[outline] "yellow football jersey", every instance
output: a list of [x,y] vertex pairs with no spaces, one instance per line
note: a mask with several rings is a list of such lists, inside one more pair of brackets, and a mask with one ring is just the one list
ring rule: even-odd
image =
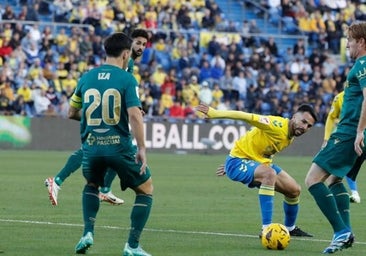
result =
[[230,152],[230,155],[234,157],[250,159],[262,163],[272,163],[272,156],[276,153],[281,151],[293,142],[293,138],[289,138],[289,119],[277,116],[267,116],[252,114],[252,120],[244,120],[254,126],[251,130],[237,140],[234,146]]
[[328,140],[335,127],[338,120],[339,119],[342,106],[343,102],[344,92],[343,90],[342,92],[336,95],[332,103],[331,108],[327,117],[326,123],[325,126],[324,140]]

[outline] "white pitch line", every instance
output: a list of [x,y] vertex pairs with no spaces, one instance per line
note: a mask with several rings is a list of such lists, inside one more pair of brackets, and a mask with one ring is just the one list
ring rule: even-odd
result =
[[[197,231],[188,231],[168,229],[162,229],[144,228],[144,231],[153,232],[169,233],[190,234],[206,235],[213,236],[222,236],[239,237],[254,238],[258,238],[258,235],[243,234],[227,233],[219,232]],[[62,223],[42,221],[21,220],[5,219],[0,219],[0,222],[19,223],[31,224],[48,225],[68,226],[77,227],[83,227],[83,224],[66,223]],[[330,240],[317,239],[313,238],[302,238],[294,237],[291,239],[298,240],[308,241],[321,242],[330,242]],[[112,229],[123,230],[129,230],[129,227],[106,226],[104,225],[100,226],[96,225],[96,228]],[[355,241],[355,245],[356,244],[366,245],[366,242]]]

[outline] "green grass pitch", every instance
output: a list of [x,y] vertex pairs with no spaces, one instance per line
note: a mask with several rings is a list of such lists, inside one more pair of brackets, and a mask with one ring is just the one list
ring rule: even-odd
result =
[[[207,255],[249,256],[286,255],[296,256],[321,255],[322,250],[329,244],[332,234],[332,230],[306,189],[304,183],[304,179],[311,162],[311,157],[293,157],[277,156],[274,161],[290,173],[303,187],[300,210],[297,224],[306,231],[312,233],[315,237],[301,239],[293,238],[288,248],[283,251],[271,251],[263,248],[258,238],[260,227],[260,217],[257,190],[248,188],[225,177],[217,177],[215,173],[217,166],[224,161],[225,155],[189,154],[185,155],[165,154],[155,154],[148,151],[148,162],[152,170],[154,186],[154,203],[149,221],[141,238],[142,247],[155,256],[178,256],[182,255],[202,256]],[[49,176],[56,174],[63,165],[71,152],[23,151],[7,151],[1,150],[0,158],[0,249],[5,251],[4,256],[49,256],[74,255],[74,248],[82,233],[81,192],[85,183],[80,170],[74,173],[63,185],[59,195],[59,205],[53,208],[48,199],[48,194],[43,182]],[[134,197],[133,191],[121,192],[117,178],[113,184],[113,192],[126,201],[122,206],[101,205],[96,224],[94,246],[88,251],[87,255],[120,255],[128,234],[129,216]],[[335,254],[338,255],[359,256],[365,254],[366,246],[365,215],[366,193],[364,166],[359,176],[359,190],[363,201],[359,204],[351,204],[352,220],[356,241],[353,247]],[[283,222],[282,203],[282,196],[276,193],[275,202],[274,222]]]

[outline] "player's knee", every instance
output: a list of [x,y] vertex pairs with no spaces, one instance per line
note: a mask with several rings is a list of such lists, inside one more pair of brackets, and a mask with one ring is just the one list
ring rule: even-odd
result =
[[301,186],[298,184],[296,184],[293,188],[291,192],[292,198],[299,197],[301,193]]
[[301,186],[299,184],[295,183],[293,184],[288,184],[287,187],[287,191],[284,192],[286,193],[283,193],[286,197],[291,198],[298,198],[300,196],[301,192]]
[[134,189],[134,190],[137,194],[141,194],[152,195],[153,193],[154,188],[152,183],[152,179],[150,177],[148,180]]
[[270,185],[274,185],[276,181],[277,176],[275,171],[273,169],[269,168],[264,168],[256,172],[255,176],[258,177],[254,180],[257,181],[258,181],[262,184]]
[[144,189],[144,193],[148,195],[152,195],[153,193],[154,188],[152,183],[148,184],[148,186]]

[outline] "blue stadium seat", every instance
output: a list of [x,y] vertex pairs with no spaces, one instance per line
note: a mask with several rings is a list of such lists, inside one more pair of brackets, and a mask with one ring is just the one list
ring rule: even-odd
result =
[[298,34],[299,32],[298,26],[296,24],[293,18],[291,17],[283,17],[282,19],[283,31],[289,34]]
[[269,11],[269,22],[274,25],[277,26],[280,24],[281,18],[281,10],[280,10],[276,8],[271,8]]
[[261,105],[261,114],[266,115],[270,115],[272,111],[272,108],[270,104],[265,102],[264,101]]
[[45,15],[41,15],[40,13],[39,17],[40,21],[48,22],[52,22],[53,20],[53,14]]
[[141,64],[148,65],[150,62],[154,57],[155,52],[153,51],[156,51],[152,48],[146,48],[143,53],[142,57],[141,58]]
[[163,52],[155,51],[155,55],[157,62],[163,66],[164,70],[169,70],[171,66],[171,62],[170,58],[169,53]]

